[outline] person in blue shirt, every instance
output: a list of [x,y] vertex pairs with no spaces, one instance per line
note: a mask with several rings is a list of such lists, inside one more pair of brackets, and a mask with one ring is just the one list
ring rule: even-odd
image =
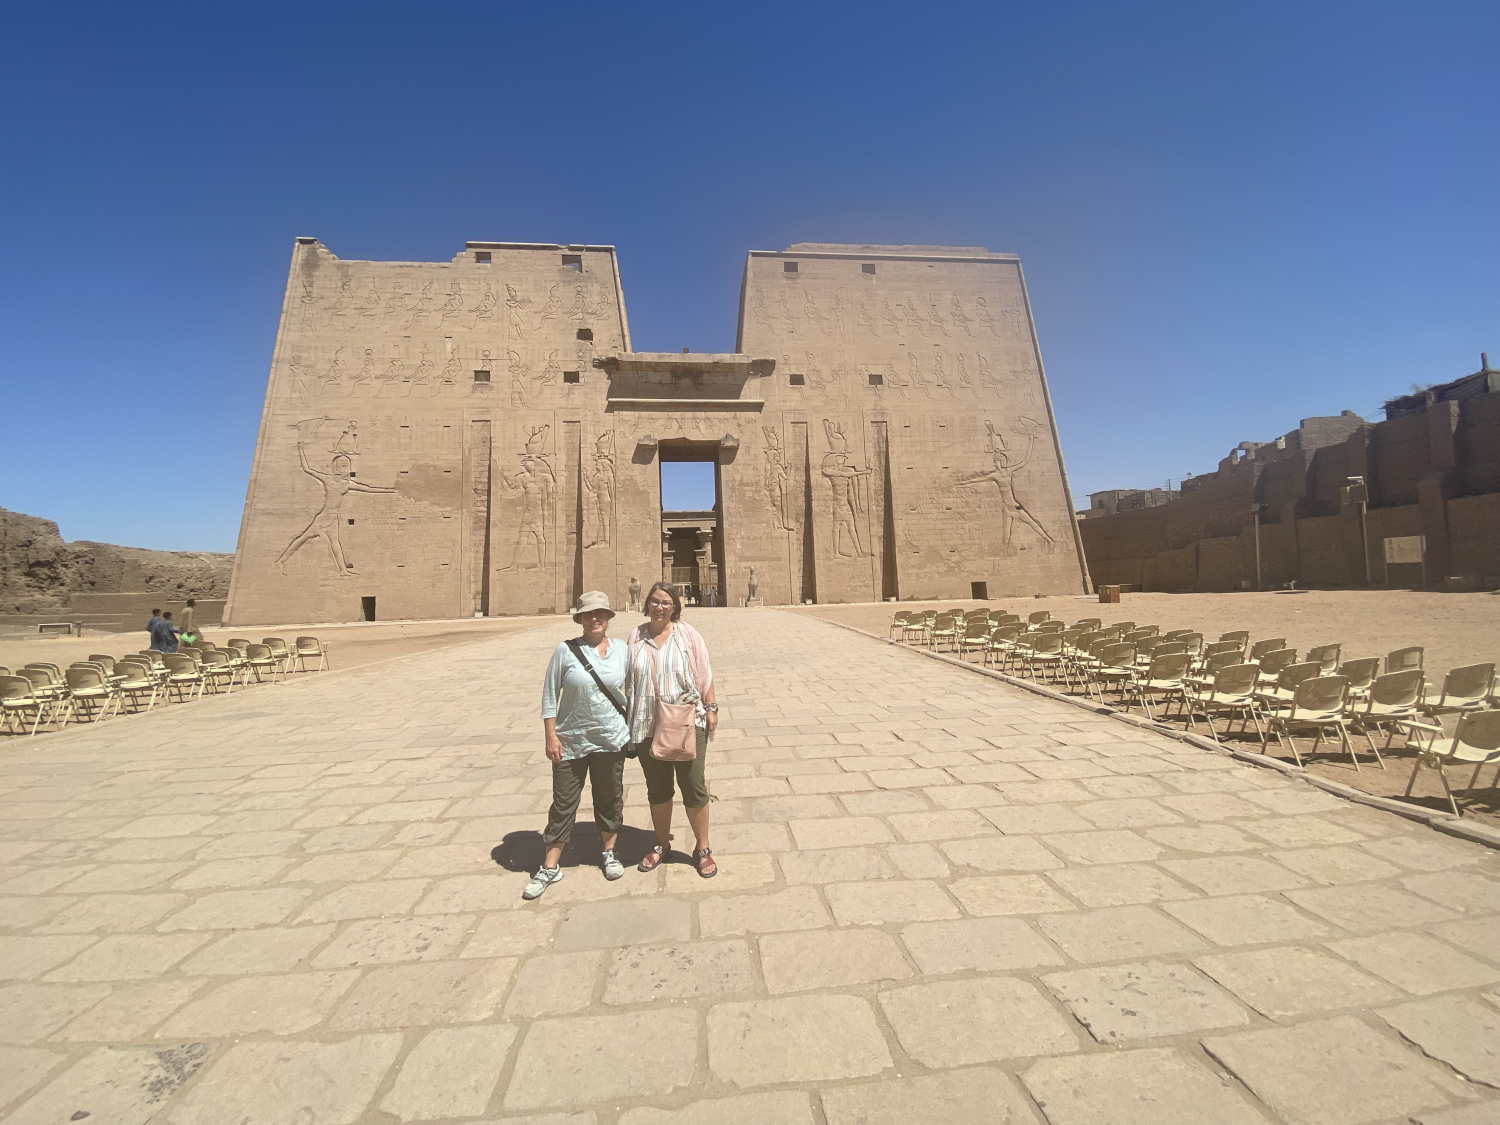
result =
[[575,607],[574,621],[582,626],[583,637],[557,645],[544,676],[542,710],[546,756],[552,764],[553,798],[543,839],[546,849],[544,863],[523,890],[523,899],[537,899],[552,884],[561,879],[560,857],[571,835],[586,778],[591,782],[594,816],[603,846],[601,865],[606,879],[619,879],[625,872],[613,849],[623,820],[623,775],[625,752],[631,736],[625,718],[624,685],[627,663],[627,644],[607,638],[610,620],[615,616],[606,594],[594,590],[581,595]]
[[171,620],[172,613],[167,611],[159,617],[153,617],[149,627],[152,635],[152,641],[150,648],[166,653],[176,653],[178,649],[178,632]]

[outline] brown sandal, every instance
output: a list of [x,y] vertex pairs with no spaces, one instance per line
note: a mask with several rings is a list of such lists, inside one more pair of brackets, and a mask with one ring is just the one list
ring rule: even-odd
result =
[[694,860],[700,877],[705,879],[714,877],[717,873],[717,865],[712,856],[710,848],[704,848],[694,853]]
[[665,862],[670,851],[670,845],[657,845],[643,857],[638,866],[638,872],[650,872]]

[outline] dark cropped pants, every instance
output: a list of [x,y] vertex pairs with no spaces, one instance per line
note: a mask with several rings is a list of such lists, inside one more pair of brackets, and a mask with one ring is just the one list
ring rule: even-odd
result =
[[553,798],[543,839],[547,845],[566,844],[570,838],[581,799],[585,777],[591,781],[595,825],[602,837],[618,832],[623,822],[623,773],[625,757],[623,752],[608,753],[596,752],[583,757],[553,763]]
[[705,728],[696,728],[696,756],[692,761],[682,762],[661,761],[650,756],[650,739],[637,744],[636,748],[647,785],[649,804],[656,805],[672,802],[674,796],[674,780],[682,795],[683,806],[687,809],[696,809],[708,805],[710,798],[705,777],[705,758],[709,741]]

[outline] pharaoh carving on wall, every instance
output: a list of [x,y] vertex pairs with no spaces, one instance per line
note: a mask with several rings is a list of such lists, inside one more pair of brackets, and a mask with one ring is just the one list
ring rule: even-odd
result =
[[921,369],[920,363],[915,352],[911,350],[908,354],[908,377],[911,382],[920,388],[927,397],[933,397],[931,389]]
[[500,482],[507,495],[521,497],[521,511],[511,562],[498,570],[514,569],[524,549],[536,548],[535,562],[527,564],[524,569],[537,569],[545,564],[550,517],[557,485],[555,474],[544,451],[549,426],[529,427],[524,452],[521,456],[521,470],[513,477],[500,471]]
[[347,371],[347,367],[341,356],[343,348],[342,346],[335,350],[334,357],[327,372],[323,375],[321,391],[326,394],[342,389],[343,385],[342,380]]
[[354,308],[355,318],[350,327],[355,328],[365,327],[368,320],[368,327],[378,327],[381,301],[377,290],[373,285],[368,292],[364,301]]
[[439,328],[445,326],[448,320],[459,315],[462,311],[463,301],[461,285],[455,281],[452,286],[448,295],[439,311]]
[[368,387],[374,385],[376,374],[376,363],[372,348],[365,348],[364,353],[364,360],[360,370],[354,379],[350,389],[351,394],[359,387]]
[[753,315],[764,330],[774,335],[777,329],[772,321],[770,311],[766,308],[763,290],[757,288],[754,293]]
[[540,331],[547,321],[557,318],[561,311],[561,299],[557,293],[558,285],[549,286],[548,298],[545,305],[539,315],[536,328]]
[[861,301],[857,303],[857,321],[860,326],[869,329],[871,335],[878,337],[879,333],[875,322],[865,302]]
[[795,334],[796,328],[796,316],[789,308],[787,292],[783,290],[778,296],[778,313],[782,327],[788,335]]
[[961,352],[956,354],[956,375],[959,388],[964,389],[977,394],[977,393],[969,374],[964,354]]
[[303,363],[301,355],[294,355],[288,366],[288,370],[291,376],[291,383],[294,400],[299,404],[306,405],[311,393],[311,374]]
[[408,310],[412,313],[407,325],[408,329],[416,327],[419,321],[423,321],[425,327],[425,320],[430,315],[434,301],[431,291],[434,283],[430,281],[423,285],[421,294]]
[[337,575],[354,575],[358,573],[345,558],[340,537],[343,525],[342,507],[350,492],[377,494],[395,494],[395,487],[376,486],[357,481],[353,476],[354,459],[357,455],[357,436],[355,422],[351,421],[330,452],[328,471],[313,468],[307,457],[308,440],[301,440],[302,433],[315,433],[328,418],[303,420],[294,427],[299,430],[298,453],[301,470],[319,482],[323,489],[323,503],[303,531],[293,538],[276,561],[283,575],[290,559],[306,544],[321,537],[327,547]]
[[845,342],[845,319],[846,311],[843,297],[844,289],[839,289],[835,294],[831,307],[835,330],[836,339],[841,343]]
[[949,334],[944,319],[941,314],[938,305],[936,297],[931,297],[929,303],[929,312],[928,317],[931,323],[940,330],[946,338]]
[[521,319],[521,314],[531,303],[529,298],[522,298],[513,285],[505,285],[507,295],[505,301],[509,314],[509,322],[512,340],[522,341],[526,339]]
[[483,294],[474,308],[468,311],[476,316],[470,328],[478,328],[481,321],[492,322],[495,316],[498,300],[488,285],[486,285]]
[[811,323],[814,328],[820,329],[824,335],[828,334],[827,322],[829,318],[819,307],[812,293],[804,291],[804,315]]
[[350,310],[354,304],[354,297],[351,278],[345,277],[341,284],[340,293],[331,301],[327,310],[326,323],[331,327],[345,327],[348,323],[347,318]]
[[587,319],[587,312],[584,285],[575,285],[573,304],[568,314],[568,319],[582,323]]
[[1027,450],[1019,460],[1013,461],[1008,445],[990,420],[986,420],[986,451],[990,454],[993,466],[991,470],[957,479],[959,487],[993,482],[999,490],[1001,503],[1000,514],[1003,543],[1010,546],[1015,524],[1018,521],[1034,530],[1051,550],[1055,541],[1031,512],[1016,490],[1015,475],[1029,463],[1034,449],[1039,421],[1022,416],[1021,420],[1025,427],[1022,432],[1027,439]]
[[525,381],[529,369],[522,361],[518,353],[513,350],[508,350],[509,362],[509,372],[511,376],[510,389],[510,400],[513,407],[524,408],[526,404],[526,394]]
[[589,496],[594,520],[594,536],[592,541],[586,544],[586,549],[597,546],[609,546],[611,541],[614,506],[615,472],[613,430],[606,430],[596,439],[592,471],[587,466],[583,467],[584,487]]
[[533,389],[533,393],[540,393],[543,388],[558,386],[558,377],[561,372],[561,368],[557,361],[557,355],[558,349],[552,349],[548,352],[543,370],[536,380]]
[[905,338],[902,330],[900,320],[896,315],[888,299],[882,303],[881,322],[893,330],[898,337]]
[[908,325],[917,328],[923,338],[928,337],[927,323],[917,308],[915,302],[906,302],[900,306]]
[[964,313],[961,301],[957,293],[951,295],[950,318],[956,328],[961,328],[966,336],[973,336],[969,326],[971,319]]
[[978,295],[975,299],[976,305],[976,314],[980,322],[989,330],[991,334],[998,337],[1000,333],[996,322],[987,304],[986,298]]
[[787,508],[787,498],[789,474],[777,431],[770,427],[762,427],[766,445],[764,453],[766,459],[765,472],[765,484],[775,526],[778,530],[791,531],[792,527]]
[[[859,470],[849,463],[848,440],[839,424],[824,418],[823,424],[830,450],[822,459],[821,473],[830,482],[832,493],[832,514],[831,527],[833,552],[840,557],[863,557],[867,554],[860,531],[859,518],[865,510],[860,478],[870,475],[870,469]],[[852,542],[853,552],[844,550],[846,536]]]

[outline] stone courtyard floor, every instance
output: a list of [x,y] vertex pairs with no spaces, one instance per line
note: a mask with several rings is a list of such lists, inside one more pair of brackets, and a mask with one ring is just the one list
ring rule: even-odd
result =
[[[714,658],[724,721],[708,762],[719,877],[703,882],[685,861],[609,884],[597,870],[594,828],[579,826],[564,880],[530,905],[518,895],[536,861],[550,785],[537,719],[541,669],[567,621],[53,736],[0,742],[0,1120],[9,1123],[351,1123],[491,1120],[587,1123],[974,1122],[1122,1125],[1405,1122],[1478,1125],[1500,1120],[1500,854],[1224,757],[866,639],[804,615],[765,610],[696,613]],[[631,786],[621,850],[632,864],[650,844],[643,786],[628,762]]]

